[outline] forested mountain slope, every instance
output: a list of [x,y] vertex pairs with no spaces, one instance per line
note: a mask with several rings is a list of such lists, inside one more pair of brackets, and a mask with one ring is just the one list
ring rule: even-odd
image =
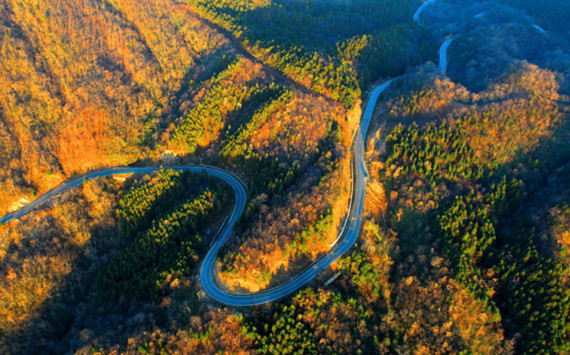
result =
[[[121,165],[152,166],[203,163],[230,170],[245,182],[248,194],[247,206],[229,242],[218,255],[215,275],[220,286],[236,292],[261,291],[290,279],[329,249],[344,221],[350,195],[350,147],[363,105],[373,84],[395,79],[378,100],[366,144],[367,196],[359,240],[352,250],[305,288],[275,303],[231,309],[210,299],[201,288],[197,275],[200,262],[225,223],[235,200],[228,185],[204,175],[161,170],[152,175],[105,178],[89,181],[19,220],[0,226],[0,353],[262,353],[471,353],[476,354],[567,353],[570,342],[570,185],[569,181],[570,41],[566,27],[570,6],[565,2],[437,0],[424,9],[419,25],[412,18],[422,1],[410,0],[214,0],[3,0],[0,9],[0,214],[13,210],[70,177],[98,168]],[[443,73],[437,68],[438,46],[447,38],[455,38],[447,51],[449,66]]]
[[[84,1],[5,1],[0,4],[2,23],[0,136],[1,176],[0,209],[3,213],[14,210],[70,177],[96,168],[120,165],[204,162],[227,167],[243,177],[249,189],[250,199],[236,236],[220,257],[219,274],[222,284],[232,289],[259,290],[283,281],[326,251],[335,238],[348,204],[350,168],[348,150],[360,112],[360,90],[381,74],[394,75],[404,71],[407,64],[394,59],[394,53],[408,54],[409,63],[420,63],[427,55],[429,34],[408,20],[416,4],[409,2],[395,7],[387,1],[380,9],[367,1],[339,7],[318,21],[323,24],[342,19],[347,9],[358,13],[342,27],[321,28],[322,35],[302,40],[298,33],[316,33],[306,21],[327,9],[328,4],[311,4],[311,16],[303,15],[299,6],[289,8],[285,17],[274,13],[276,26],[284,26],[289,16],[300,17],[296,37],[285,39],[276,33],[264,33],[254,17],[233,16],[232,21],[251,29],[252,37],[267,42],[271,36],[280,41],[279,49],[264,56],[238,33],[208,15],[199,4],[170,1],[88,0]],[[183,253],[179,246],[147,246],[149,236],[177,238],[179,231],[166,229],[161,222],[212,236],[223,221],[219,208],[201,207],[191,214],[213,215],[210,226],[197,227],[191,219],[182,221],[183,210],[229,202],[217,194],[215,185],[206,195],[182,193],[172,181],[165,186],[178,199],[152,215],[158,225],[137,226],[135,235],[125,235],[129,222],[122,219],[120,196],[129,196],[128,188],[141,184],[136,176],[121,186],[122,180],[107,180],[86,185],[81,191],[68,194],[53,207],[33,213],[22,222],[14,222],[2,227],[2,271],[8,276],[2,280],[2,338],[5,351],[59,347],[54,340],[76,328],[77,314],[94,314],[86,309],[73,312],[74,301],[95,295],[88,308],[121,300],[119,309],[111,307],[104,314],[121,314],[126,302],[154,302],[170,290],[164,282],[179,277],[191,279],[196,259],[174,262],[178,267],[158,271],[148,261],[135,273],[116,265],[131,264],[140,249],[161,250],[165,253]],[[131,208],[159,203],[152,195],[164,193],[150,188]],[[194,239],[189,239],[192,251],[199,259],[205,249]],[[149,299],[139,291],[157,281],[160,285]],[[393,34],[400,39],[387,49],[376,45]],[[372,22],[358,20],[359,15],[380,16]],[[35,343],[24,341],[35,334],[45,340]],[[127,283],[140,278],[137,273],[149,274],[127,288]],[[86,282],[97,275],[102,280],[92,285]],[[267,4],[247,5],[262,11]],[[389,22],[379,27],[381,20],[390,18]]]
[[416,4],[414,0],[395,2],[390,0],[376,1],[365,0],[340,2],[331,1],[219,1],[187,0],[188,5],[195,11],[231,33],[257,58],[314,91],[351,106],[360,98],[361,90],[381,76],[394,76],[402,73],[407,66],[422,62],[428,54],[431,39],[428,33],[412,21],[410,16]]
[[111,2],[89,1],[63,2],[55,1],[3,1],[0,5],[2,23],[1,62],[2,69],[1,122],[2,186],[0,204],[3,212],[19,197],[42,192],[70,176],[97,167],[130,163],[149,155],[164,128],[174,119],[173,115],[182,103],[177,100],[191,80],[210,75],[213,67],[222,55],[231,50],[227,40],[194,18],[176,9],[171,3],[162,1],[137,1]]

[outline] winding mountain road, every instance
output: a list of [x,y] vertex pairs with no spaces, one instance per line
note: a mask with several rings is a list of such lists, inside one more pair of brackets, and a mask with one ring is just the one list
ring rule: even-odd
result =
[[306,269],[285,283],[270,289],[255,293],[239,294],[226,291],[220,288],[215,282],[212,274],[215,270],[215,259],[220,248],[225,244],[231,233],[231,229],[235,220],[230,221],[221,236],[207,254],[200,270],[200,280],[205,291],[213,298],[223,303],[235,306],[248,306],[270,302],[283,297],[297,290],[314,278],[350,249],[356,241],[360,228],[365,199],[366,177],[364,158],[364,141],[376,102],[381,93],[389,87],[392,81],[390,80],[374,90],[371,95],[361,122],[361,126],[357,133],[353,147],[353,166],[355,181],[353,185],[353,195],[346,221],[334,248],[313,263]]
[[[246,185],[236,175],[216,167],[202,165],[184,166],[165,166],[164,169],[197,173],[205,172],[209,175],[219,178],[225,181],[233,188],[236,198],[234,209],[219,236],[207,253],[200,267],[200,279],[203,288],[210,297],[225,304],[235,306],[250,306],[270,302],[283,297],[295,291],[313,279],[350,249],[356,241],[360,228],[365,198],[367,174],[364,158],[364,143],[372,115],[378,98],[391,84],[391,79],[373,90],[368,100],[360,125],[353,142],[353,152],[352,167],[353,171],[352,194],[347,215],[338,237],[331,247],[330,251],[322,256],[303,271],[279,286],[255,293],[236,293],[228,291],[219,286],[214,275],[216,271],[215,265],[217,253],[230,237],[235,224],[243,212],[247,198]],[[73,179],[48,192],[24,207],[1,218],[0,223],[6,223],[12,220],[20,218],[64,192],[80,185],[87,180],[107,176],[131,174],[147,174],[157,171],[160,167],[120,167],[104,169],[92,172]],[[440,50],[440,67],[443,71],[447,66],[446,52],[453,39],[448,39],[442,46]],[[437,0],[428,0],[415,13],[413,19],[418,22],[420,14],[430,4]]]
[[[229,305],[238,306],[248,306],[270,302],[285,296],[295,291],[310,281],[351,248],[358,236],[364,204],[367,173],[364,161],[364,141],[376,102],[380,94],[391,85],[392,79],[374,90],[370,97],[353,145],[353,174],[355,181],[349,210],[347,214],[346,221],[332,250],[316,261],[305,270],[283,284],[270,289],[255,293],[240,294],[226,291],[217,284],[214,277],[216,256],[221,248],[227,241],[231,235],[233,227],[243,212],[247,196],[244,183],[238,177],[231,173],[215,167],[198,165],[194,166],[165,166],[164,169],[197,173],[205,172],[209,175],[219,178],[227,182],[233,189],[236,196],[236,202],[228,222],[218,238],[208,252],[200,268],[200,279],[203,287],[207,294],[216,300]],[[107,176],[131,174],[147,174],[157,171],[161,167],[116,167],[97,171],[80,176],[46,193],[34,201],[17,211],[11,213],[0,219],[0,223],[6,223],[12,220],[20,218],[66,191],[79,186],[86,180]]]

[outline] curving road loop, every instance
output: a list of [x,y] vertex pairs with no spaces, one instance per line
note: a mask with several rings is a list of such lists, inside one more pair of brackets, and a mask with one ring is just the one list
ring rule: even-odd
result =
[[372,92],[362,119],[361,126],[355,138],[353,157],[353,174],[355,178],[352,199],[346,222],[333,249],[314,262],[309,267],[286,282],[273,288],[255,293],[239,294],[226,291],[219,287],[214,280],[212,274],[215,270],[215,261],[217,253],[230,236],[232,227],[235,222],[231,222],[214,245],[208,252],[200,269],[200,280],[205,291],[213,298],[223,303],[235,306],[248,306],[266,303],[279,299],[297,290],[310,281],[350,249],[356,240],[360,229],[365,197],[366,177],[364,158],[364,140],[376,102],[380,94],[390,86],[392,79],[377,88]]

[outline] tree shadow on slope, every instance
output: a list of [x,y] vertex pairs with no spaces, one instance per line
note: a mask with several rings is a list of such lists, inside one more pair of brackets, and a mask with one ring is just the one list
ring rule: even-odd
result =
[[[121,246],[120,240],[114,237],[116,230],[111,215],[105,214],[98,215],[102,221],[93,223],[91,213],[98,214],[97,207],[91,211],[93,204],[88,202],[77,192],[73,191],[58,199],[62,201],[53,208],[54,217],[43,218],[39,224],[31,219],[34,215],[46,212],[34,212],[27,221],[17,222],[11,227],[21,235],[21,239],[15,239],[8,248],[1,267],[16,270],[16,276],[12,283],[4,286],[15,292],[11,296],[21,299],[16,308],[8,309],[8,316],[13,317],[11,329],[3,329],[2,349],[7,353],[20,353],[57,352],[58,342],[73,324],[77,310],[83,308],[97,268],[105,264]],[[105,204],[109,201],[100,195]],[[102,194],[107,195],[104,189]]]
[[[101,272],[119,253],[127,248],[129,244],[125,237],[120,237],[115,221],[109,221],[109,217],[100,223],[91,222],[90,227],[85,227],[82,234],[86,241],[77,247],[74,234],[66,235],[60,226],[63,222],[57,218],[54,226],[48,221],[43,228],[35,230],[34,235],[23,239],[18,248],[12,247],[7,255],[14,260],[12,268],[28,260],[48,256],[48,262],[53,263],[62,255],[67,256],[58,264],[65,265],[66,272],[54,281],[45,300],[38,302],[32,316],[18,328],[14,328],[2,334],[1,350],[6,353],[62,353],[79,351],[88,353],[100,346],[110,347],[125,345],[128,339],[157,328],[176,329],[187,327],[191,316],[197,314],[201,306],[192,277],[187,270],[183,275],[170,277],[161,286],[161,296],[158,301],[123,296],[102,302],[100,284],[93,282],[101,276]],[[64,212],[65,221],[82,226],[89,225],[87,220],[76,220],[80,215],[88,219],[92,218],[85,210],[90,211],[90,205],[82,203],[81,193],[71,192],[72,198],[63,197],[64,208],[70,208],[71,212]],[[199,233],[202,237],[214,235],[217,229],[206,226]],[[217,217],[212,225],[219,225],[224,217]],[[32,289],[25,297],[35,297]],[[39,238],[45,239],[39,247],[33,246],[39,243]],[[201,188],[205,187],[204,183],[196,183]],[[114,215],[114,207],[108,216]]]
[[352,91],[365,88],[376,78],[402,74],[408,66],[419,64],[435,54],[436,45],[429,32],[411,20],[418,3],[414,0],[397,1],[371,1],[335,2],[313,1],[302,2],[288,1],[272,1],[260,6],[246,1],[230,5],[224,4],[220,5],[201,0],[195,0],[196,5],[217,23],[230,31],[248,46],[257,48],[257,56],[265,57],[264,61],[276,69],[294,76],[296,80],[312,82],[311,87],[319,93],[340,94],[339,100],[343,102],[349,96],[354,99]]
[[301,46],[311,50],[326,51],[333,55],[336,50],[336,44],[347,39],[355,36],[369,33],[398,24],[412,22],[412,16],[416,1],[410,0],[401,1],[396,3],[363,0],[351,2],[336,2],[314,1],[306,2],[284,1],[273,1],[268,5],[245,10],[229,6],[225,8],[219,6],[218,11],[225,15],[229,15],[244,32],[245,37],[252,43],[260,41],[287,46]]
[[496,225],[497,235],[496,249],[497,254],[491,258],[500,261],[494,267],[498,277],[497,294],[494,298],[497,305],[501,310],[503,325],[508,336],[519,337],[517,341],[518,351],[532,353],[540,350],[550,352],[568,352],[568,328],[570,321],[568,314],[568,271],[564,264],[564,258],[558,257],[559,247],[549,234],[551,226],[550,211],[559,205],[570,202],[570,148],[569,139],[570,117],[566,115],[552,136],[545,139],[531,152],[518,155],[506,168],[506,174],[523,180],[523,200],[501,217]]
[[196,92],[204,83],[214,78],[233,64],[238,60],[237,55],[231,54],[231,50],[228,45],[228,48],[222,47],[204,57],[200,57],[197,63],[188,70],[182,79],[180,87],[173,95],[171,99],[172,103],[172,110],[166,114],[173,118],[180,117],[184,110],[183,106]]
[[[504,217],[499,227],[505,235],[518,228],[528,229],[533,228],[537,229],[536,237],[547,227],[544,223],[543,218],[551,208],[569,199],[570,183],[568,176],[570,176],[570,115],[566,113],[551,136],[544,138],[535,149],[527,153],[519,153],[512,162],[502,168],[506,174],[521,179],[525,187],[525,201],[509,216]],[[539,250],[546,256],[552,256],[546,241],[534,238]]]

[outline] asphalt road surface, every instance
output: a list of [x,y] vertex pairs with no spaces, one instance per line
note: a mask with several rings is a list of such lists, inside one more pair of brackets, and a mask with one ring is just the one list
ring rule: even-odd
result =
[[440,59],[439,60],[439,69],[443,72],[445,72],[447,68],[448,64],[447,57],[447,52],[448,48],[452,42],[454,38],[450,38],[443,43],[440,48],[439,55]]
[[[49,191],[37,199],[22,208],[7,215],[0,219],[0,223],[6,223],[12,220],[20,218],[29,213],[39,206],[60,195],[64,192],[80,185],[87,180],[107,176],[133,174],[148,174],[160,170],[160,167],[117,167],[115,168],[103,169],[80,176],[69,181],[54,189]],[[215,167],[198,165],[191,166],[165,166],[164,169],[170,169],[178,171],[187,171],[193,173],[198,173],[205,172],[210,175],[224,180],[233,187],[236,196],[236,207],[233,212],[232,217],[237,214],[236,220],[244,209],[246,197],[245,185],[238,177],[231,173]]]
[[543,34],[547,34],[547,32],[541,27],[535,24],[532,25],[532,26],[541,33]]
[[437,0],[431,0],[424,2],[413,15],[413,19],[414,21],[419,23],[420,21],[420,16],[424,9],[432,3],[436,1]]

